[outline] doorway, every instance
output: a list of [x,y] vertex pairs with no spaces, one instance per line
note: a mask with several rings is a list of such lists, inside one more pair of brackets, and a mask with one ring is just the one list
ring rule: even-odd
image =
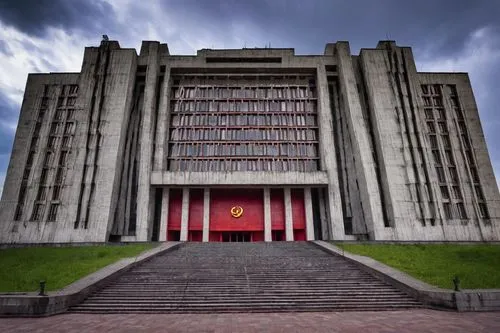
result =
[[249,232],[222,232],[222,242],[250,242],[251,240],[251,233]]

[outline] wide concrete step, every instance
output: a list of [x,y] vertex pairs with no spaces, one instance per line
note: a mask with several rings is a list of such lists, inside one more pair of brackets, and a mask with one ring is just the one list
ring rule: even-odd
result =
[[149,306],[143,307],[132,306],[126,307],[104,306],[82,307],[78,306],[70,309],[70,312],[85,313],[113,313],[117,314],[124,313],[235,313],[282,312],[299,312],[346,311],[379,311],[398,310],[420,308],[421,304],[396,303],[392,302],[384,304],[372,304],[368,303],[362,304],[317,304],[287,305],[283,304],[259,305],[254,304],[248,305],[238,305],[232,304],[216,307],[212,305],[204,306],[195,306],[191,304],[187,304],[184,306],[173,306],[153,307]]
[[175,251],[158,256],[130,270],[101,290],[92,295],[80,305],[71,308],[72,312],[93,313],[179,313],[317,311],[373,311],[421,307],[420,303],[402,292],[362,271],[341,257],[328,254],[305,242],[291,243],[185,244]]

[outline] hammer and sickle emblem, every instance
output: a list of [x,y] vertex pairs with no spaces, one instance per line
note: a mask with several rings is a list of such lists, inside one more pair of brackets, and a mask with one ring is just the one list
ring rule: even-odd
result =
[[243,212],[243,208],[240,206],[235,206],[233,207],[232,207],[230,212],[233,217],[238,218],[242,216]]

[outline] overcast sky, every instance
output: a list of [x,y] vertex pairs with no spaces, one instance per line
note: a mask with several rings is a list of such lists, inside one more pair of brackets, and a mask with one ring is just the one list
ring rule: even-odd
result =
[[500,69],[500,1],[494,0],[240,0],[171,0],[0,0],[0,194],[2,189],[14,137],[27,76],[29,72],[80,71],[84,46],[98,46],[103,33],[120,42],[120,46],[139,48],[142,40],[156,40],[168,43],[171,54],[193,54],[200,48],[235,48],[264,46],[295,48],[297,54],[322,54],[326,43],[341,40],[349,40],[353,54],[357,54],[360,48],[374,48],[379,40],[394,39],[400,45],[413,47],[418,71],[469,71],[493,165],[498,178],[500,174],[500,113],[497,109],[500,99],[500,83],[496,83]]

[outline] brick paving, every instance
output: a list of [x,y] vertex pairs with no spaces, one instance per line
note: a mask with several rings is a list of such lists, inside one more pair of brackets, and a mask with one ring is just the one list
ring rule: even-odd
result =
[[500,312],[474,313],[462,313],[420,309],[404,311],[361,312],[287,313],[200,314],[122,314],[118,315],[72,314],[64,314],[43,318],[0,318],[0,332],[104,332],[108,333],[115,332],[239,332],[357,332],[367,333],[379,332],[500,332]]

